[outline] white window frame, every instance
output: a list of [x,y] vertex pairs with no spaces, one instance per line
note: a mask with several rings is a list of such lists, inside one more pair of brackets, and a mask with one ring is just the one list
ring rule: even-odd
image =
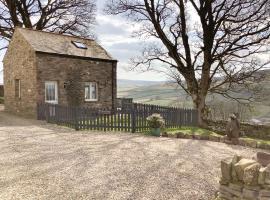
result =
[[[85,100],[87,102],[93,102],[98,101],[98,83],[96,82],[85,82],[84,86],[84,90]],[[88,85],[91,90],[91,84],[96,84],[96,99],[86,99],[85,90],[85,86]],[[91,91],[89,91],[90,93],[91,94]],[[89,96],[91,97],[91,95]]]
[[[45,81],[45,102],[48,103],[54,104],[58,104],[58,85],[57,81]],[[50,84],[54,84],[55,88],[55,100],[47,100],[47,95],[46,91],[47,91],[46,89],[47,85],[52,85]]]

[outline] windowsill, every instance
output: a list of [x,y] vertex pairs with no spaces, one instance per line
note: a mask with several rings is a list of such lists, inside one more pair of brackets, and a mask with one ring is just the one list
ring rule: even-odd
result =
[[97,102],[99,100],[97,99],[85,99],[85,102]]
[[58,102],[56,101],[45,101],[45,103],[54,104],[58,104]]

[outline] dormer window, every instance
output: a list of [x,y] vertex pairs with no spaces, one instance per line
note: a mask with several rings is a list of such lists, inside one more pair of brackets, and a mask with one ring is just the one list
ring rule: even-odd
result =
[[76,41],[72,41],[73,44],[78,48],[83,49],[87,49],[87,47],[85,43],[80,42]]

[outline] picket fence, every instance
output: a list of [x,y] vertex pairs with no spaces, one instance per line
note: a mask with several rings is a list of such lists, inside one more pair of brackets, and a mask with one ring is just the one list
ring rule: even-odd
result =
[[146,119],[149,116],[154,113],[159,113],[164,119],[166,128],[178,128],[182,126],[197,126],[198,121],[198,117],[197,110],[191,109],[168,107],[153,105],[134,103],[129,108],[123,109],[108,110],[106,109],[96,109],[84,107],[67,106],[61,105],[40,103],[38,104],[37,115],[39,120],[45,120],[50,123],[53,123],[73,128],[77,130],[89,130],[112,131],[139,132],[142,132],[150,129]]

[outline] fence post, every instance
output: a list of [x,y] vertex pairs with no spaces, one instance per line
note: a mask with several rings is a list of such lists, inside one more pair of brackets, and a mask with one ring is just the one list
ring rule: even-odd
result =
[[131,125],[132,133],[135,133],[136,131],[136,114],[135,110],[137,110],[137,105],[134,103],[132,107],[131,114]]
[[74,107],[74,116],[75,126],[75,130],[78,131],[79,129],[79,123],[78,118],[77,107]]

